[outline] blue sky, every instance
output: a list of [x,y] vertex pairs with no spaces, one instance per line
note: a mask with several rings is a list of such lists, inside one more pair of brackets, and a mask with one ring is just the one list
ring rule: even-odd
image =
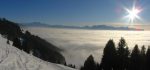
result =
[[[13,21],[21,23],[36,22],[41,22],[49,24],[53,24],[70,25],[78,25],[76,26],[85,25],[106,24],[110,24],[117,23],[122,24],[126,23],[126,20],[121,18],[124,16],[126,16],[126,13],[124,9],[123,11],[123,7],[126,7],[131,8],[132,6],[133,0],[0,0],[0,17],[4,17]],[[135,0],[137,1],[139,6],[143,8],[143,10],[139,15],[143,20],[144,18],[144,22],[141,23],[148,23],[150,19],[150,4],[149,6],[150,0]]]

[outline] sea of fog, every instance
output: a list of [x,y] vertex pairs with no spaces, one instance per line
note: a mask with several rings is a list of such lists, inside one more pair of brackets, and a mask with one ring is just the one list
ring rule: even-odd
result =
[[95,61],[100,62],[102,56],[103,50],[103,49],[105,46],[105,45],[109,39],[113,39],[117,47],[117,45],[121,37],[124,37],[127,43],[130,50],[136,45],[134,44],[138,44],[140,48],[143,45],[147,46],[150,45],[150,31],[126,31],[108,30],[92,30],[74,29],[65,29],[53,28],[35,27],[26,27],[25,30],[29,30],[32,33],[41,37],[55,45],[60,48],[64,50],[62,53],[65,57],[68,64],[74,64],[78,66],[78,67],[82,65],[87,57],[92,54],[94,57]]

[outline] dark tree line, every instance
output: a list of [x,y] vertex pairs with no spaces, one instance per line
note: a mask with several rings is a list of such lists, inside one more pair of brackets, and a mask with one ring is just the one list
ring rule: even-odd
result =
[[64,65],[69,67],[72,68],[76,68],[76,66],[72,64],[70,64],[64,63]]
[[136,46],[131,50],[133,51],[129,51],[127,44],[124,38],[121,38],[116,48],[114,41],[112,39],[108,41],[103,51],[103,54],[102,59],[100,63],[96,63],[94,60],[94,57],[91,55],[89,56],[85,62],[83,68],[82,66],[80,70],[150,70],[150,48],[149,46],[147,50],[144,45],[143,47],[142,45],[142,47],[143,48],[139,49],[138,45],[134,45]]

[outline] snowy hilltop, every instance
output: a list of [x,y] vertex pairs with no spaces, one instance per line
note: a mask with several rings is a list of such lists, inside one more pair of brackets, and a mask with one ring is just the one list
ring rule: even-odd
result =
[[44,61],[36,57],[32,56],[32,54],[27,54],[26,52],[22,51],[19,49],[13,46],[12,47],[12,42],[9,43],[11,44],[7,44],[7,39],[3,38],[0,34],[0,46],[1,44],[0,49],[0,70],[76,70],[62,65],[57,64]]

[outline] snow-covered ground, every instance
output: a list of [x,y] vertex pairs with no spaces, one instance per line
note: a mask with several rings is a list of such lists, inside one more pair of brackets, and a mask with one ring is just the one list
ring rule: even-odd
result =
[[52,63],[41,60],[35,57],[30,54],[25,53],[25,52],[20,50],[15,47],[12,46],[12,42],[10,42],[10,45],[6,43],[7,40],[0,35],[0,70],[76,70],[62,65]]

